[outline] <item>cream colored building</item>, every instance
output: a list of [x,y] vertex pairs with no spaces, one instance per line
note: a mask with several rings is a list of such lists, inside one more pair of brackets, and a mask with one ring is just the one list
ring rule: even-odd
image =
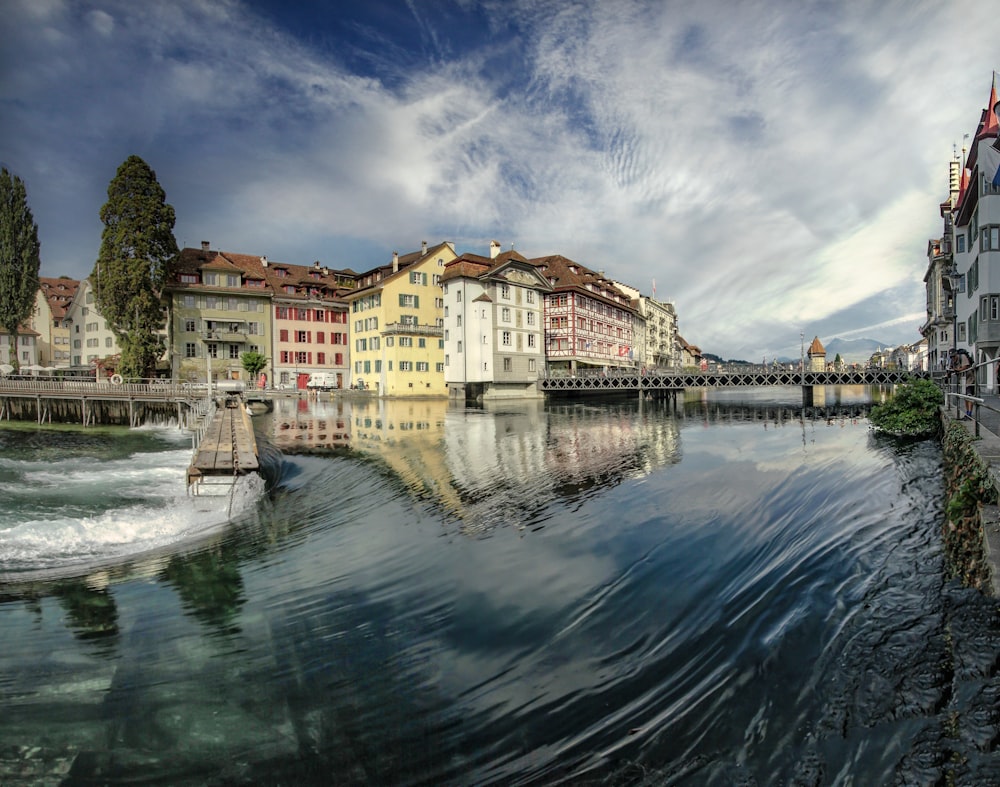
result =
[[81,281],[76,293],[67,310],[64,321],[69,331],[70,337],[71,366],[75,368],[91,368],[110,356],[118,356],[120,352],[116,337],[96,308],[94,289],[89,278]]
[[391,263],[358,275],[357,289],[344,295],[349,307],[351,370],[351,387],[361,385],[383,397],[447,396],[444,378],[443,299],[440,281],[446,264],[457,257],[453,245],[445,242],[430,248],[424,243],[420,251],[401,255],[393,253]]
[[80,281],[65,277],[54,278],[40,277],[40,285],[36,294],[35,309],[29,325],[38,333],[37,349],[38,353],[37,364],[44,367],[67,368],[72,364],[71,340],[70,329],[66,321],[67,312],[80,285]]

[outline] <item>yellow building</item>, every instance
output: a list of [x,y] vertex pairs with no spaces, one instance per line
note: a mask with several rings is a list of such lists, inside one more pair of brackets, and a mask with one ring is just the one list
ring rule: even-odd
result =
[[66,321],[67,313],[80,284],[78,280],[63,276],[58,278],[39,277],[39,289],[36,294],[36,302],[34,314],[30,322],[30,327],[39,332],[38,345],[38,364],[44,367],[68,368],[72,361],[70,328]]
[[445,242],[428,249],[425,241],[420,251],[402,255],[393,252],[392,263],[359,275],[356,290],[344,296],[349,306],[352,387],[363,387],[385,397],[427,396],[445,397],[443,331],[444,304],[440,281],[445,265],[457,256],[452,244]]

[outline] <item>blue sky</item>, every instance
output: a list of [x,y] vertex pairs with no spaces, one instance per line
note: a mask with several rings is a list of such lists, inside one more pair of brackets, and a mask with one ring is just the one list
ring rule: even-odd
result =
[[24,180],[42,241],[42,275],[87,276],[100,247],[99,211],[118,165],[134,153],[151,165],[177,214],[176,241],[301,263],[364,270],[427,242],[454,241],[458,250],[485,254],[492,238],[530,257],[559,253],[652,295],[675,302],[684,338],[726,358],[798,357],[800,338],[875,338],[890,344],[916,342],[923,318],[927,239],[941,234],[938,205],[947,195],[948,161],[977,123],[999,62],[996,11],[983,2],[781,0],[740,2],[476,0],[285,2],[278,0],[4,0],[0,23],[0,161]]

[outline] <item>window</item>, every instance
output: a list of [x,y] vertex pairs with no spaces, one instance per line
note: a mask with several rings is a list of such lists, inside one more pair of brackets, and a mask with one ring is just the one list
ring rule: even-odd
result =
[[190,342],[185,344],[185,358],[193,358],[197,357],[197,347],[196,343]]
[[502,331],[502,344],[505,346],[511,346],[511,331]]
[[536,363],[534,358],[528,360],[528,371],[531,372],[535,372],[536,370]]
[[289,337],[289,333],[288,329],[279,329],[279,341],[287,342]]
[[436,364],[436,372],[440,373],[444,373],[444,369],[445,363],[439,362],[437,363]]
[[185,332],[192,333],[197,331],[196,322],[195,320],[185,320]]
[[316,343],[321,344],[325,344],[325,332],[319,330],[316,335]]
[[458,341],[457,346],[457,352],[461,354],[463,350],[462,341]]
[[527,325],[531,326],[535,326],[535,312],[529,311],[527,314]]
[[416,372],[429,372],[429,362],[416,362]]
[[113,338],[111,337],[106,337],[105,342],[105,347],[110,349],[113,345]]
[[510,323],[510,315],[511,313],[509,307],[503,307],[501,311],[501,321],[506,323]]
[[288,307],[282,307],[278,306],[280,307],[276,307],[276,319],[288,319],[289,315],[289,311]]
[[218,284],[218,274],[211,272],[202,272],[202,280],[203,284],[208,285],[214,286]]
[[182,303],[185,308],[195,308],[195,296],[191,294],[187,294],[183,296]]
[[325,317],[326,313],[322,310],[316,309],[314,312],[314,321],[319,322],[326,322]]
[[529,304],[535,304],[535,292],[529,289],[526,293],[526,302]]
[[426,286],[427,282],[427,274],[416,271],[411,271],[409,276],[409,280],[411,284]]
[[238,360],[240,356],[240,345],[236,344],[228,344],[228,355],[229,359]]
[[412,362],[408,361],[399,361],[399,371],[404,372],[413,371],[413,366]]
[[509,357],[503,357],[503,372],[512,372],[512,359]]
[[426,342],[425,338],[418,338],[418,348],[425,348],[426,346]]
[[326,365],[326,357],[324,352],[317,352],[317,363],[321,365]]
[[966,238],[964,234],[961,234],[956,237],[956,249],[958,253],[965,253],[965,248]]
[[401,336],[399,339],[399,347],[413,347],[413,341],[412,337],[405,336]]
[[207,344],[207,349],[209,357],[214,359],[218,357],[218,345],[213,342]]
[[237,274],[227,274],[227,287],[240,287],[240,276]]
[[197,274],[191,273],[181,273],[179,277],[179,282],[186,284],[198,284],[198,278]]
[[386,338],[386,347],[393,347],[394,345],[394,337],[390,336],[389,336],[387,337]]
[[506,300],[510,300],[510,288],[508,284],[503,284],[500,288],[500,295],[502,299]]
[[300,321],[308,321],[308,310],[304,308],[296,308],[296,319]]
[[527,344],[529,348],[536,348],[536,334],[530,333],[532,334],[528,334]]
[[1000,226],[983,226],[980,238],[980,250],[985,251],[1000,250]]
[[400,307],[409,308],[419,308],[419,296],[411,294],[400,293],[399,298],[399,303]]
[[456,302],[461,302],[462,298],[461,297],[461,291],[460,289],[456,289]]
[[400,319],[400,323],[405,326],[409,326],[414,327],[418,325],[418,319],[416,315],[401,315]]
[[309,341],[308,334],[309,332],[303,330],[299,330],[295,332],[296,334],[296,343],[304,343]]

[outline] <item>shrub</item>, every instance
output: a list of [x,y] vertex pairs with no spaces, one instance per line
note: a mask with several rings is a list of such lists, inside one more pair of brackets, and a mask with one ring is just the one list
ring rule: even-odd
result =
[[875,405],[869,413],[869,421],[875,428],[894,435],[908,437],[923,437],[936,434],[940,426],[940,407],[943,402],[943,393],[933,381],[926,379],[910,379],[897,387],[891,399],[884,403]]

